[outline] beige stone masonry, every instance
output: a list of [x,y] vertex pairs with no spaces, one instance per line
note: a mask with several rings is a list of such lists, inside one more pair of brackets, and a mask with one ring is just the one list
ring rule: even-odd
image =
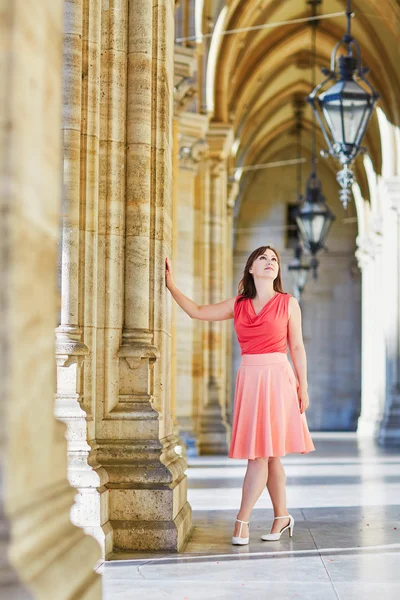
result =
[[[208,128],[208,116],[195,113],[182,112],[177,118],[179,129],[179,170],[177,176],[178,209],[177,214],[177,236],[176,255],[174,259],[174,269],[177,286],[190,298],[202,305],[201,291],[195,288],[195,274],[196,262],[201,259],[195,237],[201,235],[201,203],[197,209],[196,200],[198,169],[206,150],[205,136]],[[193,404],[199,382],[194,376],[201,349],[201,339],[204,322],[193,320],[174,303],[175,327],[173,334],[176,338],[176,416],[179,430],[187,442],[195,445],[195,417],[199,408]],[[195,334],[199,343],[196,348],[197,353],[195,357]]]
[[197,91],[196,86],[194,83],[194,77],[197,67],[197,56],[196,49],[183,47],[179,45],[175,45],[174,54],[174,103],[176,112],[181,112],[186,110],[187,106],[193,99]]
[[174,451],[178,441],[173,429],[170,378],[171,333],[164,277],[164,260],[171,247],[172,209],[172,163],[173,41],[173,1],[156,3],[145,0],[118,1],[112,2],[66,2],[64,82],[64,208],[62,265],[63,299],[61,324],[57,331],[58,373],[58,411],[68,426],[70,480],[79,485],[80,494],[73,512],[74,520],[100,540],[106,559],[119,551],[180,549],[191,533],[191,510],[186,498],[186,462]]
[[[34,3],[1,1],[1,14],[5,27],[2,50],[0,89],[7,93],[1,104],[1,293],[0,346],[2,350],[0,417],[2,432],[0,436],[0,513],[6,517],[10,535],[9,560],[34,598],[46,600],[100,599],[100,579],[93,569],[101,551],[96,541],[71,523],[69,516],[75,493],[66,480],[66,457],[65,426],[53,417],[53,401],[55,390],[55,357],[54,332],[59,306],[59,293],[56,286],[57,254],[60,221],[61,159],[61,88],[63,3],[58,0],[39,0]],[[10,575],[7,598],[19,600],[28,596],[16,588],[15,576]],[[79,358],[86,350],[77,342],[74,351],[64,353]],[[5,578],[2,552],[0,573],[2,590]],[[71,313],[77,308],[70,302]]]
[[[230,125],[220,123],[211,123],[207,137],[210,165],[210,202],[208,218],[208,226],[210,230],[209,249],[209,302],[214,304],[225,299],[226,289],[225,273],[227,262],[227,250],[225,246],[227,222],[227,198],[228,184],[227,163],[228,157],[233,141],[233,131]],[[226,358],[227,322],[220,321],[209,323],[208,334],[208,346],[209,360],[207,390],[207,401],[203,409],[200,422],[199,441],[198,440],[200,454],[226,454],[228,450],[229,436],[229,428],[226,422],[226,390],[227,368]]]
[[168,386],[171,345],[164,274],[165,260],[171,246],[172,182],[171,146],[172,142],[173,14],[173,2],[149,2],[145,0],[129,1],[128,37],[126,149],[125,247],[124,296],[122,342],[118,352],[118,377],[109,393],[104,397],[103,418],[96,425],[97,435],[95,453],[96,460],[108,473],[108,514],[113,536],[113,551],[150,550],[180,550],[191,532],[191,509],[186,498],[186,463],[175,451],[177,439],[173,431],[170,390]]
[[[228,182],[227,193],[226,216],[225,238],[224,247],[226,251],[225,256],[226,273],[225,278],[225,297],[229,298],[237,295],[237,282],[233,280],[233,267],[234,245],[233,234],[234,212],[234,208],[239,189],[239,184],[233,178],[233,176],[228,176]],[[232,420],[232,405],[231,401],[232,397],[233,380],[232,365],[232,348],[234,331],[233,328],[233,320],[225,322],[225,345],[226,375],[226,417],[227,421],[231,426]]]
[[96,371],[94,345],[94,327],[96,323],[96,308],[99,298],[94,292],[94,282],[98,265],[96,249],[100,236],[98,219],[99,209],[100,112],[99,108],[101,73],[102,19],[101,3],[97,1],[89,2],[66,0],[64,4],[63,108],[64,173],[63,184],[61,258],[61,318],[56,334],[57,377],[56,416],[66,423],[67,429],[69,467],[68,472],[70,482],[80,490],[71,514],[72,521],[97,538],[103,549],[106,541],[101,524],[99,490],[104,482],[96,471],[88,465],[90,446],[87,441],[94,438],[94,396],[93,383]]

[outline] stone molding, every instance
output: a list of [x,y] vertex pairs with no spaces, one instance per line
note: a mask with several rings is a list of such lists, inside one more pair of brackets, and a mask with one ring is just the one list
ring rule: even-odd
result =
[[370,231],[363,236],[358,236],[356,239],[357,249],[355,253],[359,268],[362,270],[371,264],[375,260],[377,255],[382,251],[382,233],[379,231]]
[[198,164],[204,159],[207,151],[207,146],[205,137],[208,127],[209,118],[205,115],[191,112],[181,112],[178,118],[179,131],[178,135],[179,145],[179,150],[178,155],[180,168],[188,168],[197,171]]
[[77,363],[80,368],[85,358],[89,353],[89,348],[80,340],[82,333],[80,328],[72,326],[59,326],[56,330],[56,345],[55,350],[57,366],[64,367],[68,367],[75,363]]
[[178,45],[175,45],[174,52],[174,110],[175,114],[179,114],[186,109],[188,105],[192,102],[197,92],[197,85],[195,82],[195,75],[197,67],[197,52],[196,48],[191,48]]
[[400,216],[400,176],[396,177],[381,177],[379,181],[380,194],[382,195],[383,203],[386,201],[387,196],[390,209],[395,211]]
[[234,140],[234,133],[233,126],[229,124],[220,122],[211,121],[209,127],[206,138],[209,149],[209,154],[210,158],[222,161],[228,158],[231,151]]

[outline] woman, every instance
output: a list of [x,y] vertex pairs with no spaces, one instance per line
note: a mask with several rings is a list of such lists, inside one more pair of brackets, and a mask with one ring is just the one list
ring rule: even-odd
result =
[[[261,539],[268,541],[278,540],[284,531],[289,530],[289,536],[293,536],[294,520],[286,508],[286,475],[279,458],[289,453],[308,453],[315,450],[307,425],[305,413],[309,405],[306,357],[302,336],[300,307],[296,299],[282,290],[280,259],[278,252],[270,246],[262,246],[253,251],[248,259],[238,289],[239,295],[216,304],[200,306],[188,298],[173,284],[170,262],[166,258],[166,284],[178,305],[192,318],[211,321],[234,319],[234,326],[241,349],[242,359],[236,381],[232,434],[229,458],[248,458],[248,464],[243,484],[241,504],[231,542],[236,545],[248,545],[249,537],[248,530],[251,511],[266,485],[271,498],[275,517],[269,534],[263,535]],[[297,376],[297,381],[287,357],[287,343]]]

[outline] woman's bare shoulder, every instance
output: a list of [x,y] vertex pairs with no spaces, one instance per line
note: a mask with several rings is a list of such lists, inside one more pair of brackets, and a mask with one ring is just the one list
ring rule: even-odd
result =
[[298,314],[300,311],[300,306],[297,300],[293,295],[289,294],[288,293],[289,297],[288,305],[289,311],[289,318],[294,314]]

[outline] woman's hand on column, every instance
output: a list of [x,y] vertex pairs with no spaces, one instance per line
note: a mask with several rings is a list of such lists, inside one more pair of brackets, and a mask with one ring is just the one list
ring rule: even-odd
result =
[[234,314],[234,307],[235,297],[223,301],[215,304],[206,305],[200,306],[181,292],[173,282],[171,265],[169,259],[166,257],[165,269],[165,277],[166,285],[174,299],[177,303],[191,318],[208,321],[218,321],[233,318]]
[[166,287],[169,289],[174,286],[174,283],[172,277],[172,268],[170,262],[168,258],[166,258],[166,268],[165,275]]

